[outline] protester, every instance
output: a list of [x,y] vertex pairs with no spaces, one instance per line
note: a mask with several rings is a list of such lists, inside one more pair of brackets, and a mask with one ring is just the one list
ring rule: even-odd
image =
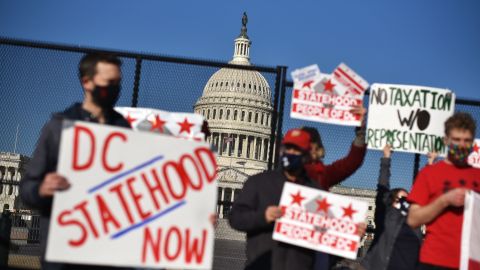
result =
[[412,202],[407,221],[410,226],[416,228],[425,223],[428,230],[420,252],[420,265],[418,269],[455,269],[459,267],[460,261],[460,249],[463,218],[463,207],[466,190],[473,190],[480,193],[480,170],[468,165],[468,156],[472,151],[476,128],[475,121],[469,113],[457,112],[445,121],[445,144],[448,148],[447,158],[423,169],[419,172],[407,201]]
[[[366,153],[365,132],[365,126],[364,117],[366,113],[366,109],[361,106],[355,106],[351,111],[351,113],[359,115],[362,125],[355,129],[355,138],[351,146],[348,154],[343,158],[336,161],[328,165],[323,164],[323,159],[325,155],[325,148],[318,130],[312,127],[302,127],[303,130],[309,133],[311,140],[311,149],[310,153],[311,159],[305,166],[309,178],[315,180],[321,189],[328,191],[333,186],[344,180],[354,173],[362,164]],[[331,256],[320,252],[318,252],[316,256],[314,269],[325,269],[333,266],[339,258],[335,256]],[[366,224],[360,223],[358,227],[359,229],[358,233],[361,235],[365,234]]]
[[391,145],[386,145],[383,150],[383,156],[380,163],[380,172],[377,187],[377,192],[375,200],[375,212],[374,221],[376,226],[374,231],[375,237],[371,245],[367,254],[362,261],[362,265],[367,269],[377,270],[377,269],[400,270],[411,270],[416,268],[422,239],[422,235],[420,230],[410,228],[406,222],[409,205],[405,200],[409,193],[405,189],[401,188],[390,189]]
[[63,112],[54,114],[50,120],[43,128],[32,157],[20,182],[20,196],[27,205],[40,211],[41,215],[40,222],[40,239],[42,255],[42,269],[102,269],[107,267],[97,267],[44,262],[44,255],[46,246],[53,195],[57,192],[68,189],[70,185],[69,180],[56,172],[57,168],[60,138],[63,120],[78,120],[128,128],[130,124],[117,112],[113,108],[120,94],[121,69],[121,62],[117,57],[106,54],[88,54],[83,57],[79,64],[79,72],[80,82],[84,91],[84,98],[82,103],[76,103],[69,107]]
[[240,194],[236,199],[230,212],[229,221],[233,228],[247,233],[247,258],[245,270],[260,269],[264,270],[273,269],[277,270],[288,269],[296,270],[309,269],[313,268],[314,251],[272,240],[272,234],[275,220],[281,216],[282,212],[279,206],[280,199],[284,183],[288,181],[306,186],[318,188],[317,184],[306,176],[304,165],[309,160],[310,142],[310,137],[308,133],[299,129],[293,129],[288,131],[283,139],[280,161],[281,165],[280,169],[269,171],[252,176],[247,180]]

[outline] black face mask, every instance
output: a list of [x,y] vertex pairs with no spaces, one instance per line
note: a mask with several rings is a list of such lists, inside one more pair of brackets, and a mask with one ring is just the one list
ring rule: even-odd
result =
[[92,93],[93,101],[94,103],[103,109],[109,109],[113,108],[117,101],[119,97],[120,91],[121,88],[119,84],[110,84],[107,86],[101,86],[95,85],[95,87]]
[[288,154],[283,154],[281,157],[281,165],[284,170],[291,173],[298,173],[303,171],[304,167],[304,156],[302,155]]

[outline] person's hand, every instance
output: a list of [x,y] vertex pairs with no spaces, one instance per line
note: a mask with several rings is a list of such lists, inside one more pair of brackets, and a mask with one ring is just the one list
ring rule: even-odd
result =
[[357,224],[357,235],[359,235],[361,237],[365,234],[367,226],[365,222],[361,222]]
[[383,157],[386,158],[390,158],[391,156],[392,151],[391,149],[391,145],[387,144],[386,144],[383,149]]
[[280,207],[276,206],[268,206],[266,210],[265,211],[265,218],[267,222],[267,223],[271,223],[275,221],[276,219],[281,217],[282,216],[282,212]]
[[363,127],[365,124],[365,119],[364,119],[367,112],[367,109],[362,106],[364,105],[353,105],[349,112],[355,115],[358,115],[359,117],[359,121],[361,121]]
[[216,213],[213,213],[209,215],[209,221],[214,227],[215,228],[217,227],[218,223],[218,218]]
[[464,188],[456,188],[454,189],[453,189],[444,194],[443,195],[444,200],[449,206],[453,206],[458,207],[465,205],[464,204],[465,195],[467,190]]
[[427,155],[428,161],[428,165],[432,165],[437,158],[438,157],[438,153],[434,151],[433,152],[429,152]]
[[55,192],[56,191],[65,190],[69,188],[70,187],[70,183],[62,176],[54,172],[52,173],[48,173],[40,185],[39,190],[39,195],[42,197],[52,197]]

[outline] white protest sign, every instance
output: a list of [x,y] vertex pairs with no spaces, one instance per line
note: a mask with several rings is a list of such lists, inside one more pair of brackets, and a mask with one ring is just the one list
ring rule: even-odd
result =
[[480,269],[480,215],[477,214],[480,212],[480,194],[476,193],[472,191],[468,191],[465,197],[465,201],[462,232],[461,247],[460,270],[465,270]]
[[147,108],[115,107],[116,111],[123,115],[125,119],[129,122],[133,130],[149,131],[179,137],[201,141],[204,140],[205,136],[202,132],[202,126],[205,118],[202,115],[191,113],[171,112]]
[[214,229],[208,218],[215,212],[217,184],[215,180],[217,167],[215,157],[206,143],[185,140],[167,136],[83,122],[73,122],[65,121],[61,137],[58,173],[65,176],[71,184],[69,190],[55,193],[50,225],[46,256],[47,261],[84,264],[157,268],[209,269],[212,265]]
[[425,154],[434,151],[441,154],[445,154],[445,147],[443,142],[444,130],[444,123],[454,112],[455,100],[455,96],[450,90],[419,86],[384,84],[372,84],[369,100],[367,130],[367,138],[368,148],[373,149],[382,149],[386,144],[390,144],[393,150],[399,151]]
[[[335,70],[333,75],[327,74],[321,74],[318,76],[310,77],[306,80],[294,80],[294,87],[292,97],[290,117],[310,121],[351,126],[360,126],[361,122],[358,116],[348,112],[355,105],[362,105],[364,92],[368,87],[368,83],[351,69],[342,62]],[[296,76],[302,78],[307,76],[298,76],[292,72],[292,78]]]
[[280,202],[280,206],[284,214],[281,218],[276,221],[273,235],[273,239],[279,241],[306,248],[340,256],[351,259],[355,259],[357,255],[357,250],[359,247],[360,237],[357,233],[357,223],[364,222],[368,206],[366,202],[352,199],[348,197],[327,192],[287,182],[284,186]]
[[312,80],[317,80],[321,75],[318,65],[314,64],[303,68],[294,70],[291,74],[294,82],[306,82]]
[[468,159],[468,163],[473,167],[478,168],[480,168],[480,139],[475,139],[473,146],[473,152],[469,155]]

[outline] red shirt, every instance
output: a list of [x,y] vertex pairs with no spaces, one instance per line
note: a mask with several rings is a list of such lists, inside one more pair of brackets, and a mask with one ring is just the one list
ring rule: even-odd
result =
[[[461,235],[463,219],[463,207],[448,207],[443,212],[427,225],[427,231],[425,239],[420,252],[420,262],[444,267],[459,268],[460,258]],[[471,167],[465,168],[459,168],[440,160],[440,162],[426,167],[419,172],[408,198],[409,202],[423,206],[429,204],[442,194],[454,188],[462,187],[480,192],[480,169],[476,169]]]

